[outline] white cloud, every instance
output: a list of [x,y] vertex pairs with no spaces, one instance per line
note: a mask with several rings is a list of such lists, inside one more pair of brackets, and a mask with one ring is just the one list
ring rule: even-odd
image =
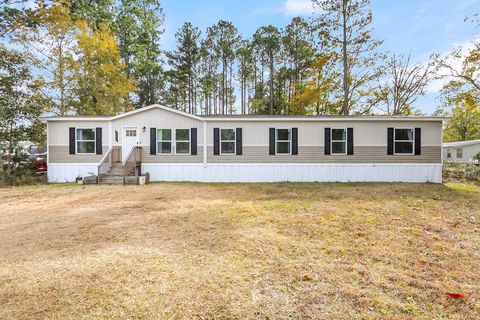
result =
[[314,10],[313,5],[311,0],[286,0],[283,7],[283,12],[288,15],[294,16],[295,15],[302,15],[309,14],[313,13]]

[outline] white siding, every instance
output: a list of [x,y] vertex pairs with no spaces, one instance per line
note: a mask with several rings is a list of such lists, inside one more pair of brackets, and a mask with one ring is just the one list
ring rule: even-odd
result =
[[109,122],[91,121],[77,121],[61,122],[50,121],[48,124],[48,137],[49,139],[48,144],[50,145],[69,146],[69,127],[84,128],[102,128],[102,145],[109,145]]
[[[149,147],[150,143],[150,128],[165,129],[184,129],[197,128],[197,138],[199,147],[203,145],[203,122],[189,117],[159,109],[152,109],[112,121],[112,136],[114,137],[115,129],[118,133],[119,141],[117,142],[113,140],[113,145],[121,145],[122,141],[122,127],[138,127],[140,134],[140,145]],[[143,132],[143,127],[145,127],[145,132]]]
[[[471,161],[479,152],[480,154],[480,143],[476,144],[462,147],[445,147],[443,148],[444,158],[445,161],[458,162],[466,162]],[[457,158],[457,149],[462,149],[462,158]],[[451,155],[452,155],[451,159],[447,158],[447,150],[451,150]]]
[[213,128],[243,128],[242,133],[243,142],[244,146],[268,146],[269,142],[269,128],[287,128],[298,127],[298,142],[299,146],[324,146],[324,128],[354,128],[354,146],[368,146],[370,147],[387,145],[387,128],[391,127],[404,128],[422,128],[422,146],[441,146],[442,126],[442,122],[401,122],[379,121],[338,121],[332,122],[324,121],[318,122],[308,121],[294,121],[290,122],[278,121],[259,121],[245,122],[232,120],[227,122],[208,122],[207,125],[207,145],[213,145]]

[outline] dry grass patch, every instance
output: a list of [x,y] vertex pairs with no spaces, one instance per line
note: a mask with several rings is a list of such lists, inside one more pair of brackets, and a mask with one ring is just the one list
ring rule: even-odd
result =
[[[216,184],[166,183],[143,186],[116,187],[57,185],[0,189],[0,318],[11,319],[37,318],[60,319],[127,318],[164,319],[283,319],[287,318],[344,319],[480,319],[480,226],[480,187],[461,184],[432,185],[388,184]],[[467,299],[457,300],[446,297],[445,292],[461,292]]]

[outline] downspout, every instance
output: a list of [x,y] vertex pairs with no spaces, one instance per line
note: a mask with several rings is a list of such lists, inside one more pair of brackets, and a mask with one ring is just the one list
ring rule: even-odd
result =
[[206,168],[207,168],[207,124],[206,120],[204,120],[203,125],[203,167]]
[[[112,120],[109,120],[109,131],[108,129],[109,133],[109,150],[112,149],[113,144],[112,137],[113,137],[112,130]],[[140,134],[139,132],[138,134]]]

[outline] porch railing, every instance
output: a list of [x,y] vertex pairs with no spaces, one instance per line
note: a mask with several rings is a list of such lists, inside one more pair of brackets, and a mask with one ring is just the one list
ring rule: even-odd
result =
[[109,171],[112,165],[112,152],[113,148],[110,148],[103,158],[102,159],[98,167],[98,175],[103,175],[108,174]]
[[123,164],[123,177],[129,176],[133,174],[137,177],[138,173],[137,169],[140,164],[141,160],[141,147],[137,146],[133,147],[124,163]]

